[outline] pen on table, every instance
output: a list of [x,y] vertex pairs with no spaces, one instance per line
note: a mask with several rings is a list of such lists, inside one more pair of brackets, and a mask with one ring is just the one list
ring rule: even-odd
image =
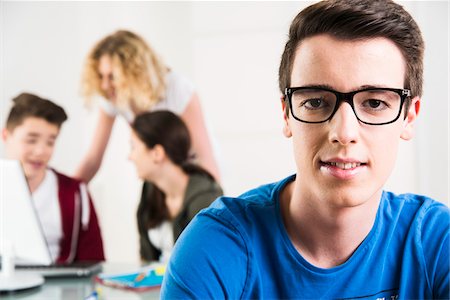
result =
[[99,295],[98,289],[95,289],[91,294],[84,298],[84,300],[97,300]]
[[144,271],[146,272],[142,272],[137,275],[134,280],[134,282],[139,282],[143,280],[147,275],[149,271]]
[[160,276],[164,275],[165,271],[165,265],[161,265],[142,272],[137,275],[134,280],[134,282],[139,282],[141,281],[148,276],[149,276],[152,271],[156,272],[155,273],[155,275]]

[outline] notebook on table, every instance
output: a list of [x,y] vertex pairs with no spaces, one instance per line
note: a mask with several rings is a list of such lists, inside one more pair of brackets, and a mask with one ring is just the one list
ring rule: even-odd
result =
[[85,277],[101,271],[102,267],[101,262],[78,262],[71,264],[60,265],[53,264],[48,246],[44,236],[42,228],[34,206],[30,191],[21,165],[19,161],[13,160],[0,159],[0,257],[2,254],[4,243],[12,243],[14,249],[16,266],[16,272],[36,272],[46,277]]
[[104,285],[123,289],[127,289],[139,292],[149,291],[148,290],[160,288],[163,281],[164,276],[166,269],[166,265],[161,263],[151,263],[132,272],[120,273],[101,273],[94,277],[95,281],[100,283]]

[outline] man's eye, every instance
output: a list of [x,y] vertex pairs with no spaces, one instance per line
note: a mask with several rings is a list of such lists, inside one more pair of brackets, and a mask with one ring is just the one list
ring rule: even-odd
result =
[[320,99],[311,99],[313,100],[309,100],[309,102],[308,102],[312,107],[317,108],[321,106],[322,102],[322,100]]
[[385,102],[381,100],[375,99],[369,99],[365,101],[363,105],[364,106],[367,108],[373,109],[376,110],[380,110],[384,109],[389,108],[389,105]]
[[371,108],[376,108],[380,106],[381,102],[380,100],[369,100],[368,103]]
[[326,106],[326,102],[322,101],[324,100],[319,98],[313,98],[315,99],[310,99],[303,101],[302,106],[306,109],[316,109],[321,108],[325,106]]
[[25,142],[27,144],[34,144],[38,141],[35,139],[26,139]]

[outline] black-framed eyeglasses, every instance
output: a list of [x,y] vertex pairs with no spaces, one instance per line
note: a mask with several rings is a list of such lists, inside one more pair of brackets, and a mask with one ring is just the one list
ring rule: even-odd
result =
[[307,123],[322,123],[332,119],[332,118],[340,106],[341,102],[347,102],[352,108],[357,119],[364,124],[375,125],[382,125],[395,122],[400,116],[405,99],[411,95],[411,91],[407,89],[385,88],[367,88],[346,93],[338,92],[330,89],[317,87],[291,87],[285,89],[285,96],[289,103],[289,107],[294,118],[299,121]]

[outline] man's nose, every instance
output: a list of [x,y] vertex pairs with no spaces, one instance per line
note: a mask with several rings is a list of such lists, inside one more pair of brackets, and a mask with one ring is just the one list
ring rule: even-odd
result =
[[36,156],[40,156],[48,152],[48,146],[47,146],[43,144],[38,144],[38,146],[37,144],[35,148],[34,146],[34,153]]
[[101,88],[103,91],[107,91],[109,90],[111,86],[111,82],[110,79],[105,76],[101,80]]
[[329,125],[330,127],[329,136],[330,142],[334,143],[338,143],[342,145],[346,145],[357,142],[359,137],[359,121],[356,116],[350,104],[343,101],[340,106],[331,120]]

